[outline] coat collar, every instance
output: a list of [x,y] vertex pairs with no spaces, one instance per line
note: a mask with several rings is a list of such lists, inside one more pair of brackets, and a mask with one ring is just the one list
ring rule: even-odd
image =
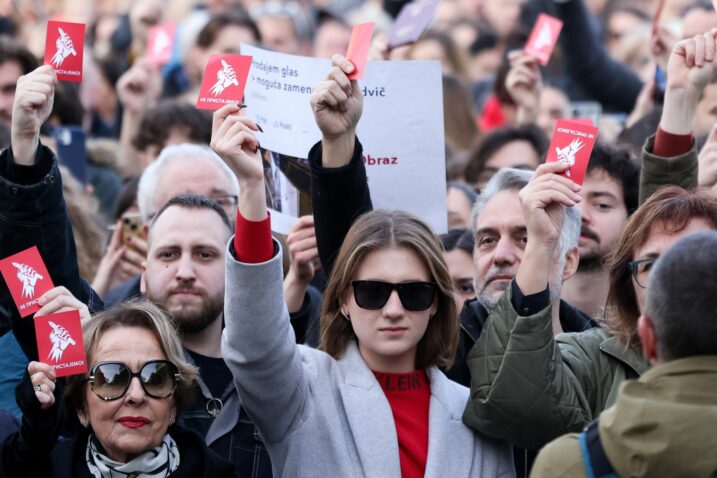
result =
[[600,343],[600,350],[628,366],[639,376],[645,373],[650,367],[639,351],[632,347],[626,346],[619,341],[616,337],[611,336]]
[[[355,342],[351,342],[338,362],[343,379],[339,386],[345,412],[354,437],[364,475],[368,477],[401,475],[397,434],[390,404],[374,375],[362,358]],[[431,388],[429,411],[429,444],[425,477],[469,476],[473,457],[475,453],[475,435],[460,421],[467,396],[455,391],[466,388],[452,382],[435,366],[427,370]],[[465,459],[455,460],[456,455]]]

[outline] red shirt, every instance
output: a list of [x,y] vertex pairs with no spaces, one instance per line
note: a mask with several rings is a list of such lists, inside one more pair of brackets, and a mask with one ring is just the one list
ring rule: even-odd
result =
[[416,372],[401,374],[374,372],[388,400],[393,414],[398,440],[402,478],[422,478],[425,473],[428,449],[430,386],[424,369]]

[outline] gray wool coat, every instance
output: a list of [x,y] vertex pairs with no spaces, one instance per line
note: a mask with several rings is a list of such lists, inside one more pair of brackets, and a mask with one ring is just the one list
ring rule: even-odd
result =
[[[271,458],[275,477],[364,477],[377,478],[401,476],[398,441],[391,409],[380,385],[361,357],[354,343],[338,361],[322,351],[296,344],[283,296],[283,277],[280,251],[266,263],[246,264],[235,261],[231,246],[226,256],[225,327],[222,342],[223,355],[233,374],[243,405],[258,427]],[[463,424],[461,418],[469,393],[467,388],[449,380],[435,366],[427,370],[431,388],[429,411],[429,444],[425,477],[514,477],[511,449],[507,442],[497,441],[477,434]]]

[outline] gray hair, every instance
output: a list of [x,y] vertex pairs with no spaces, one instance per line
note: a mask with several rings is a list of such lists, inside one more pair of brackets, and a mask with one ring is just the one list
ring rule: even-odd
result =
[[230,194],[239,195],[239,184],[235,174],[219,156],[207,146],[196,144],[184,143],[166,146],[161,152],[157,159],[146,168],[142,175],[138,186],[137,201],[141,217],[144,223],[148,224],[151,216],[163,204],[155,204],[157,188],[163,176],[163,171],[172,163],[178,160],[189,158],[194,159],[205,160],[214,164],[225,173],[231,184]]
[[645,307],[645,313],[652,322],[655,329],[659,359],[665,361],[700,355],[717,355],[717,296],[714,292],[717,288],[717,231],[704,231],[688,235],[675,243],[657,260],[650,274]]
[[[496,172],[479,195],[475,203],[472,215],[472,225],[474,234],[477,228],[477,219],[484,209],[487,203],[498,193],[507,190],[519,191],[526,186],[534,175],[534,171],[511,168],[504,168]],[[581,227],[581,213],[579,207],[572,206],[565,209],[567,213],[561,231],[559,241],[559,264],[558,271],[562,270],[568,252],[574,247],[578,247]]]

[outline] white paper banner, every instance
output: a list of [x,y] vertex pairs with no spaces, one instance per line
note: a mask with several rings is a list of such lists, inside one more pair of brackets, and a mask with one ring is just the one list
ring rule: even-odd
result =
[[[441,66],[439,61],[372,61],[367,64],[365,78],[359,82],[364,94],[363,114],[357,128],[357,134],[364,147],[363,158],[366,165],[374,208],[399,209],[414,213],[430,224],[436,233],[447,232],[444,134]],[[330,60],[281,54],[242,44],[242,54],[252,56],[253,60],[245,93],[248,115],[263,127],[264,133],[257,133],[262,147],[290,156],[306,158],[310,149],[322,136],[314,121],[309,98],[315,86],[330,70]],[[286,228],[286,221],[282,221],[282,229]]]

